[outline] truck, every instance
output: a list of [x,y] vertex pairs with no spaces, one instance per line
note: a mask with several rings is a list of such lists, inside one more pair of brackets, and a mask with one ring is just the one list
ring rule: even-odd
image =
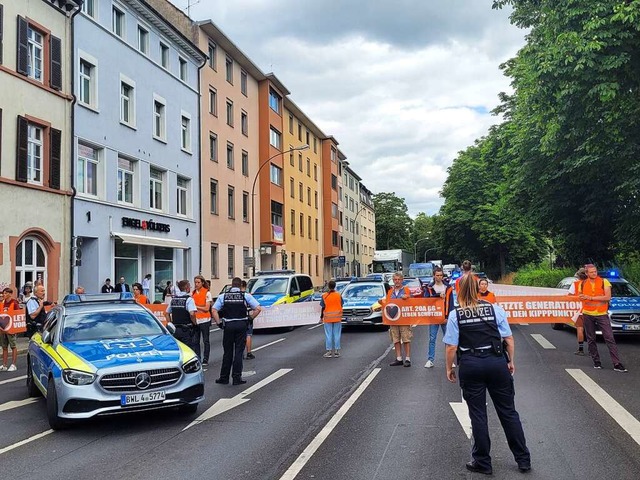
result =
[[413,254],[409,252],[399,249],[394,249],[392,250],[378,250],[374,251],[374,255],[372,263],[372,273],[387,273],[391,274],[397,272],[401,272],[405,275],[408,275],[410,265],[413,261]]
[[433,272],[435,266],[433,262],[427,262],[423,263],[414,263],[410,264],[409,269],[409,277],[416,277],[420,279],[423,284],[427,284],[432,282],[433,278]]
[[430,260],[428,261],[434,265],[435,266],[433,267],[438,266],[442,268],[443,264],[442,260]]

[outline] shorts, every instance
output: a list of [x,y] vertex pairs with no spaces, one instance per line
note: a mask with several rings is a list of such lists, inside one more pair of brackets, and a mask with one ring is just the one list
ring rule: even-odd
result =
[[584,326],[583,323],[583,315],[579,315],[576,320],[575,323],[575,327],[579,328]]
[[410,343],[413,337],[411,326],[407,325],[394,326],[392,325],[389,329],[391,340],[394,344],[399,342],[406,343]]
[[16,349],[16,339],[17,335],[15,334],[0,333],[0,339],[3,349],[7,349],[10,345],[11,349]]
[[253,322],[248,322],[248,326],[246,335],[249,336],[251,336],[253,333]]

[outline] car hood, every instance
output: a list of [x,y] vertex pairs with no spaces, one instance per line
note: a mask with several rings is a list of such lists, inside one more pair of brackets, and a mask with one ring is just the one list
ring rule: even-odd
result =
[[131,338],[69,342],[65,342],[61,346],[85,362],[98,369],[161,361],[178,362],[181,357],[181,349],[177,341],[169,334],[148,336]]
[[609,307],[609,311],[632,311],[636,312],[640,311],[640,297],[613,297],[610,302]]
[[371,307],[378,302],[378,297],[357,297],[359,298],[344,299],[343,303],[343,307]]
[[252,295],[260,305],[266,307],[274,305],[276,302],[284,297],[284,295],[278,294],[252,294]]

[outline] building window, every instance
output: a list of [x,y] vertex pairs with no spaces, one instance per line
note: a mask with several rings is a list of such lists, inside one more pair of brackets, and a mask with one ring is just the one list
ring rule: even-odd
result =
[[187,82],[188,78],[188,67],[187,62],[184,58],[179,58],[179,74],[180,78],[183,82]]
[[233,103],[230,99],[227,99],[226,104],[226,121],[228,125],[233,127],[234,124],[233,119],[234,118]]
[[300,255],[300,269],[301,273],[304,273],[304,255],[302,252]]
[[151,168],[150,171],[149,194],[150,192],[149,200],[151,209],[159,210],[163,210],[163,182],[164,172],[153,168]]
[[244,193],[243,191],[242,206],[242,211],[243,221],[245,222],[249,222],[249,193],[245,191]]
[[226,81],[231,84],[233,84],[233,61],[231,58],[227,56],[225,61],[226,75]]
[[294,271],[296,268],[296,256],[295,252],[291,252],[290,259],[291,257],[291,267]]
[[135,125],[135,109],[134,86],[121,80],[120,103],[120,122],[132,127]]
[[218,184],[217,180],[210,179],[210,209],[211,213],[217,215],[218,213]]
[[300,152],[298,155],[298,167],[300,172],[304,171],[303,170],[303,164],[302,155]]
[[181,148],[186,151],[191,151],[191,138],[190,119],[186,116],[183,115],[181,118]]
[[218,245],[216,244],[211,244],[211,277],[214,278],[219,278],[219,269],[218,265],[219,265]]
[[291,235],[295,235],[295,231],[296,215],[295,210],[291,210],[290,215],[290,229]]
[[164,141],[166,140],[166,111],[165,104],[166,102],[159,98],[154,98],[154,115],[153,134],[154,138]]
[[319,224],[318,219],[315,219],[315,239],[316,241],[319,240]]
[[311,165],[310,160],[311,159],[307,158],[306,163],[306,173],[308,177],[311,177]]
[[298,187],[299,193],[299,201],[301,202],[305,201],[303,199],[303,185],[300,181],[299,185],[299,189]]
[[332,202],[332,211],[331,209],[332,218],[338,218],[338,206],[337,204]]
[[208,43],[208,66],[214,70],[217,70],[217,66],[216,59],[217,48],[216,44],[212,43]]
[[95,15],[95,0],[85,0],[83,4],[82,5],[82,12],[89,16],[93,18]]
[[241,115],[241,130],[243,135],[248,136],[248,116],[246,112],[242,110]]
[[338,184],[337,176],[332,174],[331,177],[331,187],[333,190],[337,190],[337,182]]
[[133,195],[134,191],[133,187],[134,185],[134,162],[123,158],[118,158],[118,202],[129,204],[134,204],[134,199]]
[[283,218],[282,220],[283,212],[283,206],[281,203],[271,200],[271,221],[272,225],[281,226],[283,225]]
[[310,207],[311,205],[311,188],[309,187],[307,187],[307,203]]
[[125,28],[125,16],[124,12],[123,12],[114,6],[112,8],[112,32],[119,37],[124,38]]
[[211,88],[209,90],[209,113],[215,116],[219,115],[218,114],[217,107],[217,92],[215,89]]
[[16,264],[15,273],[15,285],[23,285],[28,281],[33,282],[40,279],[46,287],[47,281],[47,265],[48,261],[47,252],[42,243],[34,237],[29,236],[23,239],[16,247],[15,264]]
[[148,55],[149,51],[149,32],[144,28],[138,25],[138,50],[145,55]]
[[42,177],[43,159],[43,128],[39,126],[29,123],[28,125],[27,158],[27,183],[42,185],[43,181]]
[[314,181],[317,181],[318,179],[318,171],[317,164],[314,163],[314,168],[313,166],[314,172]]
[[314,192],[314,198],[315,204],[315,208],[318,209],[318,192],[316,192],[318,191]]
[[160,43],[160,50],[161,64],[163,68],[168,69],[169,69],[170,65],[170,50],[168,46],[161,42]]
[[281,133],[276,130],[272,127],[270,127],[270,145],[278,149],[279,151],[281,148]]
[[28,76],[40,82],[43,82],[43,52],[44,36],[38,31],[33,28],[29,24],[28,29]]
[[[295,166],[294,155],[292,151],[289,154],[290,165],[293,166]],[[290,149],[294,148],[292,147],[294,146],[290,146]]]
[[229,279],[233,279],[235,275],[235,264],[234,266],[235,260],[235,247],[229,244],[228,249],[228,277]]
[[293,124],[294,126],[293,116],[291,115],[289,115],[289,132],[292,136],[293,134]]
[[247,152],[243,150],[242,153],[242,175],[248,177],[249,175],[249,165],[248,152]]
[[269,91],[269,107],[275,112],[279,114],[281,113],[281,106],[282,98],[274,89],[270,88]]
[[246,72],[245,71],[241,71],[241,93],[246,96],[247,96],[248,88],[248,77]]
[[210,131],[209,138],[209,139],[210,160],[216,162],[218,161],[218,157],[217,153],[218,149],[217,135],[215,133],[211,132]]
[[290,194],[291,198],[295,198],[295,185],[294,178],[292,177],[290,177]]
[[337,152],[335,148],[333,147],[331,147],[331,151],[330,156],[331,161],[335,163],[337,160]]
[[94,196],[98,196],[98,180],[99,150],[80,143],[78,145],[78,157],[76,167],[76,188],[78,193]]
[[302,126],[300,123],[298,126],[298,140],[301,141],[302,141]]
[[234,145],[228,141],[227,146],[227,168],[234,170]]
[[270,182],[279,186],[282,186],[282,169],[277,166],[271,163],[270,168]]
[[95,65],[82,58],[80,59],[79,74],[79,97],[78,99],[79,103],[93,108],[97,107],[96,70]]
[[307,226],[307,234],[309,239],[313,238],[312,237],[312,219],[309,215],[308,217]]
[[306,134],[306,144],[309,145],[310,145],[310,133],[307,129]]
[[303,237],[304,237],[304,215],[305,214],[301,213],[299,215],[299,228],[300,236]]
[[317,153],[317,140],[314,136],[313,141],[313,145],[314,153]]
[[228,186],[228,218],[233,219],[235,218],[235,206],[234,201],[235,203],[234,187],[232,186]]
[[189,180],[185,178],[177,176],[177,214],[186,216],[188,209],[187,209],[189,194],[188,196],[189,184]]

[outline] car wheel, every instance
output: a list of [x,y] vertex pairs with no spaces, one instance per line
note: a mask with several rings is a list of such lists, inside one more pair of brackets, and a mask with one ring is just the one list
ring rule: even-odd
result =
[[33,374],[30,357],[27,357],[27,376],[26,380],[27,392],[30,397],[38,397],[41,393],[34,381]]
[[63,419],[59,417],[58,412],[58,404],[55,386],[55,383],[53,377],[50,377],[48,382],[47,389],[47,416],[50,427],[54,430],[58,430],[63,429],[67,426],[67,422]]
[[555,330],[563,330],[564,328],[564,324],[562,323],[556,323],[552,324],[552,329]]
[[196,404],[188,404],[182,405],[179,407],[180,411],[186,414],[192,414],[196,413],[199,403],[194,403]]

